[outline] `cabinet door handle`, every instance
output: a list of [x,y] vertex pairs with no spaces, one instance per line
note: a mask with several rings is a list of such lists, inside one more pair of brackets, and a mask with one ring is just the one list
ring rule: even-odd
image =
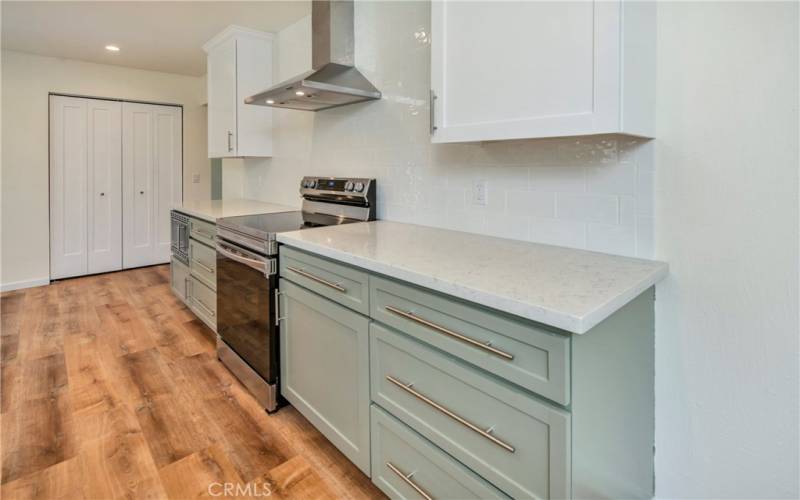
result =
[[213,274],[215,273],[215,270],[212,268],[197,260],[193,259],[192,263],[193,262],[207,272]]
[[412,384],[405,384],[394,377],[390,375],[386,375],[386,379],[406,392],[417,398],[447,416],[482,436],[495,444],[512,453],[515,453],[515,448],[509,444],[499,439],[491,434],[492,428],[485,430],[454,413],[448,409],[412,388]]
[[274,293],[275,311],[275,326],[280,326],[280,322],[286,319],[286,317],[280,317],[280,295],[284,292],[280,292],[277,288]]
[[415,322],[438,332],[449,336],[484,350],[490,353],[504,358],[508,360],[513,360],[514,356],[506,352],[451,330],[433,323],[410,312],[404,311],[392,306],[388,305],[384,309],[394,314]]
[[232,135],[233,135],[231,131],[228,131],[227,134],[227,144],[228,152],[232,152],[233,151],[232,142]]
[[287,266],[287,269],[293,272],[319,283],[334,289],[341,292],[346,292],[346,289],[338,284],[328,281],[322,278],[318,277],[303,270],[291,266]]
[[390,462],[386,462],[386,466],[393,472],[398,476],[421,496],[427,500],[434,500],[430,495],[413,481],[411,479],[414,473],[405,474]]
[[435,102],[437,97],[433,89],[430,90],[429,109],[429,117],[430,135],[433,135],[437,129],[435,122]]

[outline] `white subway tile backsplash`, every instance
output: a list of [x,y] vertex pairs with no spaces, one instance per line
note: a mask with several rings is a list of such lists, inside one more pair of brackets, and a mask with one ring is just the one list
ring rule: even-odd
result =
[[555,204],[556,194],[542,191],[511,190],[507,192],[507,208],[510,214],[516,214],[540,217],[547,217],[551,218],[555,217]]
[[530,168],[531,189],[540,191],[563,192],[586,192],[586,170],[583,166],[568,167],[564,166],[554,167],[537,167]]
[[587,191],[595,193],[620,194],[635,194],[637,187],[637,169],[635,164],[621,163],[622,164],[607,165],[596,167],[587,168]]
[[530,223],[530,240],[536,242],[554,245],[578,248],[586,248],[586,223],[579,221],[560,220],[551,218],[543,218],[533,217]]
[[619,202],[618,197],[609,195],[576,194],[566,193],[558,193],[556,199],[556,215],[558,219],[563,219],[602,223],[607,224],[617,224],[619,221]]
[[[378,214],[380,218],[566,246],[648,257],[653,257],[653,143],[622,136],[599,136],[431,145],[428,131],[429,45],[414,38],[414,33],[429,26],[430,6],[424,2],[356,2],[356,64],[385,95],[380,101],[359,104],[313,113],[275,111],[275,157],[268,160],[246,160],[247,193],[262,200],[285,201],[296,193],[300,175],[363,176],[378,179]],[[485,207],[472,203],[474,181],[486,182],[487,201]],[[310,37],[286,40],[281,32],[278,43],[309,44]]]
[[629,256],[636,256],[636,230],[635,226],[626,226],[607,224],[587,223],[586,244],[586,248],[590,250]]

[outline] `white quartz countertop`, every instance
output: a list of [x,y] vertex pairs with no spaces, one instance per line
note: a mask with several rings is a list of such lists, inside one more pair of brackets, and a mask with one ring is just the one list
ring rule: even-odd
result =
[[667,275],[667,263],[499,238],[389,221],[375,221],[309,229],[277,234],[278,242],[391,277],[578,334],[586,332]]
[[173,209],[188,215],[202,219],[214,223],[218,219],[226,217],[293,211],[298,210],[298,208],[254,200],[244,199],[229,199],[225,200],[186,201],[181,204],[175,205]]

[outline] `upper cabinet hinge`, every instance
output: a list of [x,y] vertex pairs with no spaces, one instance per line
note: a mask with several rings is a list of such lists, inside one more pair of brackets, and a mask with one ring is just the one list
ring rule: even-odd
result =
[[430,129],[430,135],[433,135],[437,129],[435,122],[435,101],[437,97],[433,89],[430,89],[430,96],[429,105],[430,109],[429,113]]

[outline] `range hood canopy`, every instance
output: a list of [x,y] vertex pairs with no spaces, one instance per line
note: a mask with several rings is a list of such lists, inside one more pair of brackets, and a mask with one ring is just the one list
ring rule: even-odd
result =
[[312,6],[312,70],[278,84],[264,91],[245,99],[246,104],[312,111],[316,111],[358,102],[380,99],[382,94],[354,67],[354,34],[353,19],[354,5],[352,0],[313,0]]

